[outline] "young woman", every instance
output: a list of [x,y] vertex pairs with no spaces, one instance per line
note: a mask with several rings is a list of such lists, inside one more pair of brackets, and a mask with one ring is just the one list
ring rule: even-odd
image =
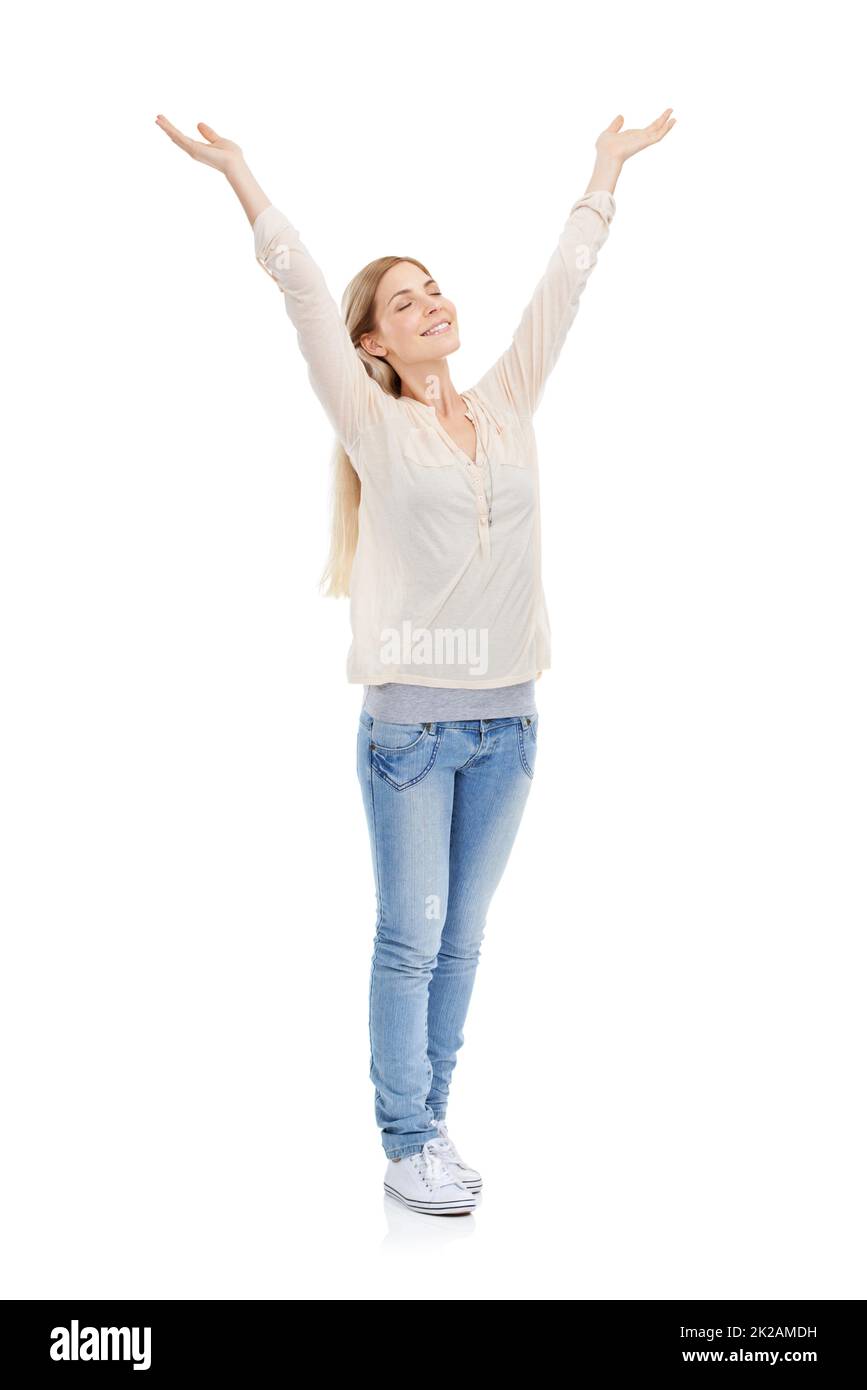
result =
[[538,471],[532,420],[615,212],[614,191],[624,160],[661,139],[674,124],[670,107],[645,129],[624,130],[618,115],[596,140],[596,162],[585,193],[573,204],[547,267],[528,304],[509,347],[471,389],[459,394],[450,378],[448,356],[460,346],[457,311],[427,267],[413,257],[383,256],[364,267],[349,284],[339,311],[298,232],[256,183],[238,146],[199,122],[204,142],[186,137],[161,115],[156,121],[189,156],[222,172],[236,193],[253,229],[255,255],[281,292],[314,388],[336,435],[331,551],[323,579],[331,596],[349,595],[352,638],[347,679],[365,686],[357,739],[357,770],[369,831],[378,908],[369,990],[370,1076],[375,1088],[375,1114],[387,1160],[385,1191],[416,1212],[464,1215],[476,1206],[482,1178],[461,1157],[444,1124],[451,1079],[467,1016],[489,904],[509,858],[534,775],[538,738],[534,681],[550,665],[548,616],[541,582]]

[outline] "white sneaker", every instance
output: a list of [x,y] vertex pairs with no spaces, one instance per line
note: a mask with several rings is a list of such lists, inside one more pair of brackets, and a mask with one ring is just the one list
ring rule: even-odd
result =
[[439,1144],[440,1140],[428,1140],[420,1152],[407,1155],[397,1160],[389,1159],[384,1184],[386,1193],[413,1210],[430,1214],[450,1215],[467,1214],[475,1208],[478,1198],[456,1177],[445,1163],[434,1146]]
[[463,1160],[448,1133],[445,1122],[440,1120],[437,1124],[438,1136],[436,1140],[429,1141],[435,1153],[439,1156],[455,1177],[474,1193],[481,1192],[482,1180],[480,1174]]

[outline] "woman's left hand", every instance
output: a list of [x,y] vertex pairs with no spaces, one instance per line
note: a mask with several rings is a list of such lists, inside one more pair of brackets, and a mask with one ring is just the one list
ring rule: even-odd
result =
[[621,165],[627,159],[639,151],[661,139],[675,125],[675,118],[668,119],[673,108],[667,108],[657,119],[645,128],[621,129],[624,117],[619,114],[602,133],[596,141],[597,154],[600,159]]

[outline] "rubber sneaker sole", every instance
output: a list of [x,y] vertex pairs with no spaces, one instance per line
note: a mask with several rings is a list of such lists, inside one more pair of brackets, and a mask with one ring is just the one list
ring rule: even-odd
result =
[[408,1208],[421,1213],[439,1215],[467,1215],[477,1207],[477,1197],[468,1190],[464,1197],[420,1199],[410,1197],[395,1188],[385,1181],[384,1186],[385,1193]]

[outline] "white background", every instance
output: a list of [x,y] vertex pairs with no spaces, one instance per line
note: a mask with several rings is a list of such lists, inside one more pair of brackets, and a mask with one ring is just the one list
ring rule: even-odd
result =
[[[4,456],[1,493],[3,1297],[533,1299],[864,1298],[865,591],[863,114],[849,5],[343,5],[150,5],[39,5],[10,21],[5,52]],[[375,917],[372,865],[354,759],[361,688],[345,682],[349,606],[318,595],[328,539],[330,433],[280,297],[254,260],[251,226],[223,176],[188,159],[154,123],[159,111],[191,135],[200,119],[241,144],[253,172],[317,257],[336,298],[360,266],[380,254],[413,254],[429,264],[460,311],[463,348],[449,361],[455,386],[465,390],[503,349],[593,167],[595,137],[617,114],[642,127],[670,106],[678,120],[669,136],[624,165],[610,233],[536,420],[542,482],[545,585],[553,631],[553,668],[541,678],[538,768],[524,823],[491,912],[449,1112],[450,1133],[486,1182],[476,1215],[457,1221],[418,1217],[383,1198],[384,1160],[368,1074],[368,976]]]

